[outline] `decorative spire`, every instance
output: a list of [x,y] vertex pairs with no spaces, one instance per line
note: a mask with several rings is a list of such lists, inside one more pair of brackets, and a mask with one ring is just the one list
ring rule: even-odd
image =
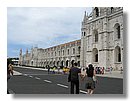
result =
[[32,45],[31,50],[33,50],[33,46]]
[[20,50],[20,55],[22,55],[22,47]]
[[86,18],[86,10],[85,12],[83,21],[85,22]]
[[21,47],[20,52],[22,52],[22,48]]
[[28,57],[28,49],[27,47],[26,53],[26,57]]
[[28,48],[26,51],[26,54],[28,54]]
[[86,16],[86,10],[85,12],[85,18]]

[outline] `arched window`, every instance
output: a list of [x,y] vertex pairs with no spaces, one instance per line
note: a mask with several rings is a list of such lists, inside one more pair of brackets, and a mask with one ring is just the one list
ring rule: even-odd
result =
[[115,49],[115,61],[117,62],[121,62],[121,50],[119,46],[118,45]]
[[73,54],[75,54],[75,48],[73,48]]
[[72,68],[74,65],[74,60],[72,60],[71,62]]
[[69,61],[67,59],[66,64],[66,66],[69,66]]
[[116,30],[117,30],[117,38],[120,39],[120,26],[118,26]]
[[84,32],[84,37],[86,34],[86,32]]
[[63,56],[64,54],[64,49],[63,51]]
[[60,50],[59,52],[59,57],[60,55]]
[[95,7],[95,12],[97,18],[99,15],[99,11],[98,7]]
[[117,22],[117,24],[115,24],[114,29],[114,33],[116,38],[114,39],[120,39],[121,38],[120,31],[120,26]]
[[61,67],[65,66],[64,65],[64,61],[61,61]]
[[82,36],[85,36],[86,34],[86,32],[82,32]]
[[80,67],[80,61],[78,61],[78,67]]
[[94,37],[94,42],[98,42],[98,31],[96,30],[93,31]]
[[112,6],[111,8],[111,13],[115,12],[114,11],[114,8]]
[[69,48],[68,50],[68,56],[69,54]]
[[31,61],[31,65],[33,65],[33,61]]
[[55,55],[56,57],[56,53],[55,51]]
[[81,47],[79,45],[78,50],[78,54],[80,54],[80,51]]
[[98,62],[98,52],[97,48],[94,48],[93,51],[93,62]]

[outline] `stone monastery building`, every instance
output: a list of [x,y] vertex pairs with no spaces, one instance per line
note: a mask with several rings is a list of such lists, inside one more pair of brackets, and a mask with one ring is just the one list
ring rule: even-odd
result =
[[98,67],[103,67],[107,68],[108,67],[112,67],[117,70],[123,67],[123,8],[121,7],[93,7],[91,12],[90,15],[86,14],[86,11],[82,22],[81,35],[81,39],[66,43],[44,49],[36,47],[31,49],[30,54],[27,49],[26,54],[22,55],[22,48],[20,51],[19,64],[22,65],[31,66],[35,66],[46,67],[47,65],[51,66],[70,67],[72,66],[74,62],[77,62],[79,67],[84,67],[88,66],[88,64],[92,63],[95,67],[100,66]]

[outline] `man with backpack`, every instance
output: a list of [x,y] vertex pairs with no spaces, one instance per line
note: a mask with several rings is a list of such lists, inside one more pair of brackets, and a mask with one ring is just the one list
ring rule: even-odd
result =
[[76,94],[79,94],[79,75],[81,75],[81,71],[78,67],[77,69],[77,63],[74,63],[74,67],[71,67],[70,72],[69,70],[68,82],[72,83],[71,84],[71,86],[70,93],[73,94],[74,94],[74,87],[76,87]]

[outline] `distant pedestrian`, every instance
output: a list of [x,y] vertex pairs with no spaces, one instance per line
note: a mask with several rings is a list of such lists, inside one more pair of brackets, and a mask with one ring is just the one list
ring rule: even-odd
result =
[[109,72],[110,70],[110,75],[112,73],[112,69],[114,68],[110,67]]
[[54,75],[55,73],[56,67],[53,67],[52,71],[53,69],[52,73],[53,72]]
[[66,71],[66,67],[63,67],[63,73],[64,75]]
[[97,69],[98,73],[96,74],[100,74],[100,67],[96,67],[99,69]]
[[60,72],[60,67],[58,65],[57,70],[58,68],[58,75]]
[[120,72],[121,70],[120,74],[124,73],[123,72],[123,68],[121,66],[121,68]]
[[74,89],[76,86],[76,94],[79,94],[79,75],[81,75],[81,71],[78,67],[77,69],[77,63],[74,63],[74,67],[71,67],[70,71],[69,72],[68,81],[71,82],[71,86],[70,93],[73,94],[74,94]]
[[86,83],[85,87],[87,90],[88,94],[93,94],[95,88],[95,84],[96,80],[95,72],[94,68],[92,64],[89,64],[88,68],[86,68],[86,75],[87,73],[86,77],[87,75],[86,79]]
[[104,70],[105,70],[103,66],[101,69],[101,74],[104,74]]
[[48,73],[49,75],[50,71],[50,67],[51,66],[47,65]]
[[[9,61],[8,59],[7,62],[7,83],[8,81],[11,77],[12,75],[13,77],[13,66]],[[9,94],[8,87],[7,89],[7,94]]]

